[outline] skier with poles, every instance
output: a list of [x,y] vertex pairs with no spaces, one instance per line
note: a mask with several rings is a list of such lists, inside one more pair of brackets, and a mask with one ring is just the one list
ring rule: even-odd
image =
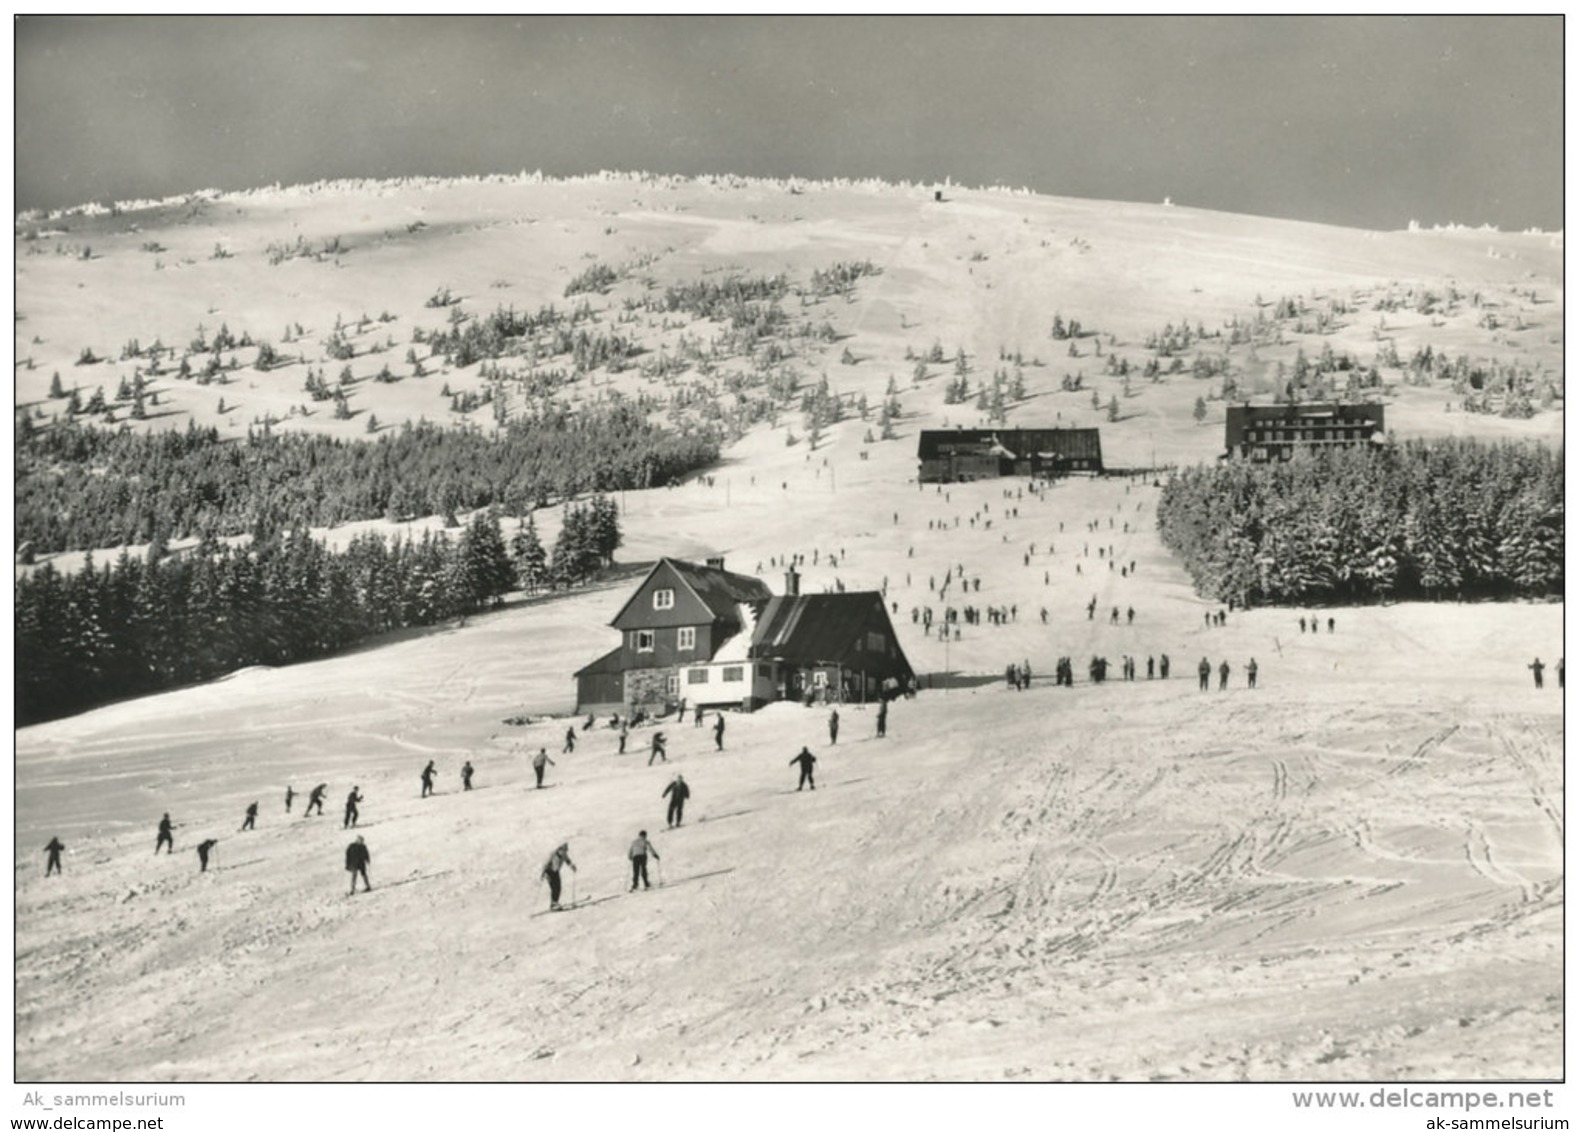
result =
[[560,873],[563,866],[568,865],[573,872],[578,871],[574,863],[569,857],[568,842],[562,844],[553,851],[544,866],[540,878],[548,881],[550,889],[550,910],[560,910],[561,880]]
[[631,892],[635,891],[639,880],[644,889],[650,889],[647,871],[647,859],[650,854],[656,861],[661,858],[648,839],[646,831],[642,830],[630,847],[628,853],[632,868]]

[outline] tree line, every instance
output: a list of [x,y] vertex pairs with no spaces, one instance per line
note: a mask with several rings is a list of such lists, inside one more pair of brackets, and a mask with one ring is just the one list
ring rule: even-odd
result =
[[718,429],[707,427],[670,428],[651,422],[632,404],[567,408],[548,406],[492,435],[422,423],[389,431],[375,441],[349,441],[300,433],[253,432],[243,439],[224,439],[214,427],[144,434],[67,423],[18,438],[15,490],[16,538],[37,553],[250,533],[259,538],[298,526],[321,527],[374,518],[403,521],[427,515],[443,515],[450,526],[455,513],[494,506],[513,516],[574,495],[663,485],[718,459]]
[[90,557],[83,569],[67,576],[47,564],[18,580],[15,587],[15,703],[19,726],[59,717],[110,701],[198,682],[253,665],[280,665],[332,654],[368,637],[403,628],[429,625],[498,603],[508,591],[559,588],[583,583],[610,562],[621,538],[615,506],[601,495],[584,504],[571,504],[551,556],[544,551],[530,517],[506,546],[498,511],[479,511],[454,539],[446,531],[390,541],[375,533],[359,534],[339,553],[299,528],[239,548],[207,537],[193,551],[143,559],[123,551],[113,563],[97,566]]
[[1178,471],[1164,486],[1157,520],[1163,541],[1181,559],[1201,595],[1242,605],[1538,597],[1560,595],[1563,587],[1564,509],[1562,453],[1534,444],[1489,444],[1457,438],[1300,453],[1290,460],[1263,464],[1240,460]]

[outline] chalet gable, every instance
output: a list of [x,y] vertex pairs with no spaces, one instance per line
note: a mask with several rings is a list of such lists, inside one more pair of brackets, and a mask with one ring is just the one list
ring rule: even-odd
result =
[[663,557],[657,562],[610,624],[621,631],[707,625],[722,625],[738,628],[740,604],[765,601],[773,595],[759,579],[728,572],[718,567],[697,565]]

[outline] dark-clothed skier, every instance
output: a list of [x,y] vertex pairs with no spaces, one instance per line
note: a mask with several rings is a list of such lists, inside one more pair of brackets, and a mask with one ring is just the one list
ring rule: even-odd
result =
[[537,789],[542,789],[546,765],[557,765],[546,753],[546,748],[540,748],[539,752],[533,759],[533,767]]
[[60,856],[65,847],[57,837],[52,837],[49,843],[43,849],[48,855],[46,869],[46,877],[52,874],[62,872]]
[[351,828],[357,825],[359,817],[359,805],[363,798],[359,791],[359,786],[354,786],[346,799],[344,809],[343,828]]
[[837,709],[833,709],[830,714],[828,722],[828,726],[830,741],[830,745],[835,745],[837,741],[838,730],[839,726],[839,717]]
[[886,729],[888,709],[888,701],[885,699],[880,702],[877,713],[876,722],[876,736],[880,738],[886,736]]
[[321,817],[323,810],[323,801],[327,788],[327,784],[319,784],[313,788],[309,795],[309,801],[304,810],[304,816],[312,814],[316,807],[316,811]]
[[255,829],[254,825],[258,810],[258,804],[255,800],[246,808],[244,820],[239,830],[243,831]]
[[296,793],[291,785],[288,785],[285,797],[285,810],[288,815],[291,811],[292,803]]
[[1219,690],[1226,689],[1231,669],[1227,661],[1225,660],[1220,663],[1218,670],[1219,676]]
[[1203,657],[1198,666],[1199,684],[1200,690],[1209,690],[1211,670],[1211,665],[1208,659]]
[[628,853],[632,869],[632,878],[630,891],[635,892],[639,880],[643,889],[650,889],[647,871],[647,858],[649,854],[655,859],[662,859],[649,841],[646,831],[642,830],[630,847]]
[[661,796],[668,796],[670,799],[667,812],[667,827],[675,828],[682,824],[685,803],[691,792],[682,775],[677,775],[666,787]]
[[720,751],[723,749],[723,741],[725,730],[725,719],[722,712],[717,712],[714,726],[715,750]]
[[1248,688],[1254,689],[1256,686],[1258,667],[1254,658],[1251,658],[1246,667],[1247,679]]
[[345,869],[351,874],[350,883],[350,895],[356,892],[356,882],[358,875],[362,879],[365,891],[371,890],[367,869],[371,859],[371,855],[362,836],[358,835],[355,841],[348,845],[345,856]]
[[461,772],[461,777],[463,785],[463,790],[468,791],[472,789],[471,781],[474,773],[474,768],[468,759],[463,765]]
[[159,824],[155,852],[157,856],[160,846],[166,846],[167,855],[173,853],[173,827],[169,815],[165,812]]
[[1159,672],[1161,680],[1169,678],[1169,670],[1170,662],[1169,658],[1166,654],[1162,654],[1159,660]]
[[550,910],[560,910],[561,879],[560,874],[562,867],[567,865],[575,872],[576,867],[569,857],[568,843],[563,843],[553,851],[542,869],[541,878],[548,881],[550,889]]
[[660,759],[664,762],[668,762],[666,754],[665,740],[662,732],[655,732],[652,738],[648,766],[652,765],[655,759]]
[[624,754],[628,737],[628,724],[622,720],[619,726],[618,745],[618,754]]
[[565,741],[562,752],[566,754],[574,752],[576,741],[575,731],[573,727],[569,727],[566,732]]
[[206,872],[209,860],[209,854],[213,847],[217,845],[217,840],[211,839],[206,839],[197,845],[196,850],[200,860],[200,872]]
[[1532,671],[1534,680],[1534,686],[1538,689],[1543,688],[1543,678],[1544,664],[1537,656],[1528,667]]
[[801,752],[789,761],[791,765],[800,765],[800,775],[797,793],[809,784],[812,790],[815,790],[813,771],[814,766],[817,761],[816,757],[810,753],[808,748],[803,747]]
[[421,774],[421,797],[425,798],[433,794],[433,778],[437,774],[434,761],[430,760],[426,765]]

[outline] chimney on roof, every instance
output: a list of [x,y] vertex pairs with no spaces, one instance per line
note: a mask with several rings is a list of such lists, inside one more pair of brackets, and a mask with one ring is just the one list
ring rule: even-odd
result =
[[710,557],[706,559],[706,565],[710,568],[716,569],[722,571],[725,567],[725,559],[722,557]]
[[792,566],[785,574],[785,590],[786,596],[798,596],[800,591],[799,585],[800,581],[800,575]]

